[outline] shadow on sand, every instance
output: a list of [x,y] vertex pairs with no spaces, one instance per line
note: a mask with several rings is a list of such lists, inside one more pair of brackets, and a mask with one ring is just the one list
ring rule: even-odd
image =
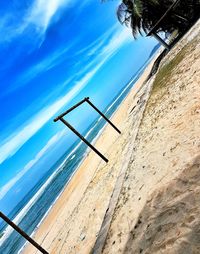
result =
[[151,254],[165,253],[166,254],[200,254],[200,155],[198,155],[189,163],[185,166],[181,174],[162,188],[155,191],[153,193],[147,201],[142,211],[139,216],[136,224],[130,232],[128,241],[127,241],[124,253],[129,254],[131,253],[136,254],[140,253]]

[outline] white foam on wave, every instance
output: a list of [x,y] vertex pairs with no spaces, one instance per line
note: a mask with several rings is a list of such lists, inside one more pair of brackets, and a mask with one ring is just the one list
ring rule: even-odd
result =
[[[83,142],[79,142],[79,143],[70,153],[66,158],[59,166],[54,172],[47,180],[38,191],[30,200],[24,207],[17,215],[13,220],[13,221],[15,224],[19,224],[22,220],[25,215],[30,209],[37,201],[44,191],[45,189],[50,183],[53,179],[63,167],[65,164],[67,160],[78,148],[81,144]],[[3,232],[3,236],[0,239],[0,247],[3,243],[10,235],[14,230],[14,229],[9,226],[7,226]],[[45,218],[49,211],[52,206],[51,206],[46,213],[42,220]],[[75,155],[74,156],[75,158]]]
[[70,161],[74,159],[76,157],[75,153],[70,159]]
[[85,138],[87,138],[96,126],[101,119],[103,117],[100,116],[92,128],[88,131],[84,137]]
[[[35,203],[44,191],[47,186],[51,181],[54,177],[59,171],[61,167],[60,165],[58,168],[48,179],[38,191],[30,200],[24,207],[17,215],[13,220],[13,221],[15,224],[19,224],[25,215],[29,210]],[[8,238],[13,231],[14,229],[9,226],[7,226],[3,233],[3,235],[0,240],[0,246],[2,245],[4,241]],[[62,164],[63,166],[63,163]]]
[[[24,216],[28,211],[35,203],[42,194],[46,188],[57,174],[65,164],[70,156],[78,149],[83,142],[81,141],[80,141],[77,146],[73,149],[59,166],[56,170],[47,180],[39,190],[31,199],[26,205],[18,214],[12,221],[16,224],[20,223]],[[42,223],[46,217],[49,213],[53,206],[62,194],[64,192],[64,188],[54,201],[44,215],[39,223],[35,229],[32,233],[31,236],[33,236],[38,228]],[[4,241],[8,238],[13,231],[13,229],[9,226],[7,226],[3,233],[3,235],[0,240],[0,246],[2,245]],[[76,169],[70,177],[66,184],[67,185],[77,171],[89,151],[89,148],[88,151],[86,151]],[[85,137],[88,137],[92,130],[93,130],[97,123],[86,133]],[[18,254],[22,252],[25,247],[27,243],[27,240],[23,246],[22,246],[18,252]],[[70,160],[74,159],[76,155],[74,154],[70,159]],[[98,134],[97,136],[99,136],[99,132]],[[92,141],[96,140],[96,138]]]
[[107,112],[111,109],[116,102],[123,94],[132,84],[133,80],[135,77],[134,75],[134,77],[127,85],[120,94],[108,108],[106,111]]
[[100,116],[97,121],[97,123],[104,117]]
[[[59,171],[65,167],[63,167],[70,156],[79,148],[82,143],[82,141],[78,143],[78,144],[68,155],[64,160],[58,167],[55,171],[47,180],[38,191],[25,206],[18,214],[13,220],[13,221],[15,224],[19,224],[22,220],[25,215],[29,210],[37,201],[44,191],[45,189],[50,183],[53,179],[59,172]],[[3,230],[3,235],[0,239],[0,247],[3,243],[10,235],[14,230],[14,229],[9,226],[8,225],[4,231]],[[39,226],[41,224],[48,214],[52,207],[55,203],[62,193],[63,192],[61,192],[49,208],[45,214],[42,218],[39,224],[37,225],[36,229],[32,232],[31,236],[34,235],[35,232]],[[21,253],[27,242],[26,242],[18,252],[19,253]],[[71,159],[75,157],[77,155],[73,155]],[[71,176],[67,183],[69,182],[72,176]],[[81,164],[80,162],[79,166]]]

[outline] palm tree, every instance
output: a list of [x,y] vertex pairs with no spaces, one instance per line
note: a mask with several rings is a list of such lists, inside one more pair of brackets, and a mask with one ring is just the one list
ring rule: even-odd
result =
[[[174,0],[122,0],[122,3],[118,6],[117,14],[118,18],[121,23],[131,27],[132,31],[134,37],[136,37],[138,33],[142,34],[142,32],[147,33],[156,23],[163,15],[172,4],[173,4]],[[200,0],[189,0],[185,1],[180,1],[176,9],[169,13],[169,15],[163,21],[158,29],[158,32],[161,31],[168,33],[170,33],[175,29],[181,32],[185,31],[192,22],[199,17],[200,13]]]

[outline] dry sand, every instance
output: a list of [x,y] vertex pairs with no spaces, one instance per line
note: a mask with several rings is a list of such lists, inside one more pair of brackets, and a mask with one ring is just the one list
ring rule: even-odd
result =
[[[185,56],[173,70],[170,77],[166,82],[166,86],[159,89],[153,89],[145,110],[146,100],[151,89],[152,81],[142,86],[143,82],[147,76],[151,67],[150,65],[117,111],[112,120],[122,132],[122,136],[118,134],[108,125],[95,145],[109,159],[109,163],[105,164],[92,151],[87,157],[46,218],[39,228],[34,237],[45,249],[51,253],[61,254],[72,253],[87,254],[91,252],[97,238],[112,195],[125,164],[126,165],[124,182],[111,223],[103,253],[174,253],[200,253],[200,237],[199,224],[200,199],[199,184],[200,176],[199,165],[200,143],[199,139],[200,129],[200,51],[199,47],[200,39],[200,32],[196,33],[199,23],[197,23],[195,28],[183,38],[167,56],[163,62],[169,62],[196,34],[195,39],[186,49]],[[29,244],[23,253],[39,253]]]
[[[140,126],[135,144],[135,148],[127,171],[124,184],[115,211],[108,235],[107,240],[103,253],[151,253],[156,254],[160,253],[171,254],[195,254],[200,253],[200,219],[199,215],[200,209],[200,184],[199,180],[200,176],[200,47],[200,22],[198,22],[191,32],[184,37],[167,56],[161,64],[162,68],[177,56],[180,61],[173,69],[170,75],[164,80],[165,86],[153,89],[146,107],[142,122]],[[179,57],[184,51],[184,58]],[[188,45],[186,43],[194,38]],[[195,31],[196,37],[192,36]]]

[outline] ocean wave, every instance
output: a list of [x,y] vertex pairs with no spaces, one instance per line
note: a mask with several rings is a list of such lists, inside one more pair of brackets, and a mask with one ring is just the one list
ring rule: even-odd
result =
[[97,124],[96,122],[95,125],[86,133],[85,138],[87,138],[96,126]]
[[84,141],[80,141],[76,147],[68,154],[63,163],[65,164],[70,156],[74,153],[76,152],[76,151],[80,146],[83,142]]
[[[59,195],[49,208],[44,215],[41,220],[38,224],[35,229],[31,234],[30,237],[34,237],[33,236],[37,230],[44,220],[49,213],[51,209],[59,197],[61,195]],[[22,252],[25,248],[28,243],[28,241],[26,241],[22,247],[21,247],[17,253],[19,254],[22,253]]]
[[134,75],[134,77],[127,85],[120,94],[114,101],[107,109],[105,113],[107,113],[113,106],[120,98],[123,94],[130,86],[130,84],[131,86],[133,81],[135,77]]
[[[45,189],[59,172],[63,169],[68,159],[70,158],[70,160],[74,159],[76,155],[75,154],[76,151],[80,146],[83,142],[84,141],[80,141],[77,145],[67,156],[54,172],[47,180],[38,191],[18,214],[14,219],[13,222],[17,224],[21,222],[21,221],[25,215],[37,201],[41,195],[42,195],[45,190]],[[126,86],[120,94],[108,108],[107,108],[106,112],[108,112],[115,104],[133,83],[136,77],[136,75]],[[53,206],[64,191],[65,187],[63,189],[56,198],[44,215],[31,235],[32,236],[41,224],[48,214]],[[90,148],[87,148],[76,168],[68,180],[66,184],[66,185],[70,182],[72,178],[79,168],[85,158],[90,151]],[[4,231],[3,233],[4,233],[0,240],[0,246],[2,245],[5,240],[9,237],[13,230],[13,229],[8,226]],[[98,132],[96,136],[92,139],[92,144],[94,144],[101,134],[106,126],[106,123]],[[101,116],[100,116],[92,128],[86,133],[85,138],[87,138],[102,118]],[[26,242],[20,249],[17,253],[21,253],[21,252],[26,244]]]
[[[48,185],[49,185],[54,178],[64,167],[70,156],[79,148],[82,143],[82,141],[80,141],[76,147],[72,150],[58,167],[53,173],[42,186],[38,191],[22,209],[12,221],[16,224],[19,224],[22,220],[23,218],[26,214],[37,201],[43,193]],[[0,247],[4,242],[11,234],[14,230],[14,229],[9,226],[7,226],[3,232],[3,236],[0,239]],[[52,207],[55,203],[62,193],[63,192],[61,192],[49,208],[45,214],[42,218],[40,222],[37,226],[35,230],[33,231],[31,235],[33,235],[39,226],[48,214]],[[24,247],[25,246],[24,244],[18,253],[20,253]],[[69,160],[72,160],[77,155],[73,155],[71,159]],[[87,134],[88,134],[92,131],[90,130]],[[81,160],[80,165],[82,161],[83,160]],[[69,182],[68,180],[67,184]],[[70,176],[70,178],[69,181],[71,178]]]
[[76,157],[75,153],[70,159],[70,161],[74,159]]
[[[13,220],[13,221],[15,224],[19,224],[23,218],[26,214],[39,198],[41,196],[45,189],[52,180],[54,177],[59,171],[61,167],[60,165],[58,168],[48,179],[38,191],[30,200],[25,206],[18,214]],[[8,225],[4,231],[3,230],[3,235],[0,240],[0,247],[3,243],[10,235],[14,230],[14,229],[9,226]]]
[[[46,188],[58,173],[63,169],[65,164],[68,159],[78,148],[81,144],[83,142],[79,142],[79,143],[70,153],[65,159],[58,167],[54,172],[47,180],[38,191],[30,200],[24,207],[17,215],[12,221],[16,224],[19,224],[22,220],[23,218],[26,214],[37,201],[41,195],[42,195]],[[9,226],[7,226],[3,232],[3,236],[0,239],[0,247],[4,242],[10,235],[14,230],[14,229]],[[52,206],[51,206],[46,213],[45,216],[45,218],[48,212]],[[74,157],[72,156],[74,159],[75,155],[74,154]]]
[[102,116],[100,116],[97,121],[97,124],[102,118]]

